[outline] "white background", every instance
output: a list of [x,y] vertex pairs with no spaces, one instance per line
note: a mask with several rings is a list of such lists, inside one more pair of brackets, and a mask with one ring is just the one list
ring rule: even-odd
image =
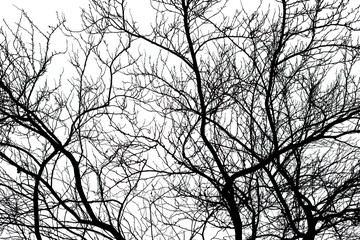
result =
[[[23,9],[36,24],[40,26],[47,26],[56,24],[57,20],[56,13],[60,14],[64,13],[66,18],[69,22],[79,23],[81,11],[80,7],[86,8],[90,1],[86,0],[63,0],[59,1],[49,0],[0,0],[0,17],[1,21],[6,18],[9,22],[18,20],[21,12],[16,7]],[[133,9],[132,12],[135,18],[141,17],[144,19],[149,11],[147,7],[150,0],[129,0],[128,5]],[[238,8],[240,2],[242,2],[245,9],[252,11],[258,4],[260,0],[230,0],[228,5],[236,4]],[[273,1],[264,1],[265,6]]]

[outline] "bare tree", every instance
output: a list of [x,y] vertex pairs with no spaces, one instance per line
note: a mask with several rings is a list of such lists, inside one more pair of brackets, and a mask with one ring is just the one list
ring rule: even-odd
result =
[[[14,26],[5,22],[1,30],[0,58],[1,66],[0,90],[2,103],[0,108],[1,128],[0,150],[1,166],[0,197],[1,198],[0,225],[3,239],[107,239],[130,239],[132,234],[128,225],[132,225],[133,215],[129,206],[144,186],[139,183],[146,163],[143,153],[148,149],[139,146],[135,140],[122,135],[121,129],[130,124],[134,134],[141,130],[141,124],[135,124],[134,113],[127,108],[126,98],[130,97],[122,87],[122,83],[114,80],[122,68],[132,64],[132,59],[126,54],[131,41],[127,38],[115,45],[109,46],[104,35],[93,35],[85,31],[79,33],[69,32],[62,22],[46,31],[39,29],[23,12],[22,19]],[[63,41],[63,46],[51,44],[55,37]],[[68,55],[69,65],[64,64],[63,55]],[[51,75],[60,71],[60,77]],[[59,67],[59,63],[63,64],[64,68]]]
[[[139,96],[136,103],[154,116],[152,128],[156,133],[152,140],[159,145],[159,158],[163,160],[157,171],[169,173],[168,198],[177,198],[177,202],[169,201],[169,207],[179,221],[173,222],[172,227],[185,234],[189,229],[182,228],[188,219],[193,230],[187,235],[190,239],[196,233],[206,238],[204,232],[212,227],[237,239],[354,239],[359,237],[357,223],[359,208],[359,151],[358,146],[359,120],[359,78],[356,70],[359,66],[359,10],[348,1],[271,1],[271,6],[262,1],[254,12],[247,12],[240,2],[191,0],[166,1],[151,1],[155,17],[150,31],[137,25],[131,14],[137,9],[127,9],[125,1],[92,2],[92,8],[98,14],[86,14],[87,20],[100,30],[105,25],[107,32],[127,34],[142,41],[144,46],[143,61],[139,61],[128,74],[133,76],[133,87]],[[153,54],[149,52],[148,44],[159,49]],[[165,205],[162,198],[157,198],[161,207]],[[145,134],[144,139],[150,140],[150,136]]]
[[[45,239],[311,239],[359,239],[360,168],[359,157],[360,82],[357,70],[360,62],[359,28],[360,20],[359,10],[349,0],[331,1],[271,1],[271,5],[261,1],[254,11],[247,11],[241,2],[193,0],[150,0],[154,18],[149,21],[149,28],[139,26],[131,14],[137,10],[124,0],[92,1],[88,9],[83,10],[83,30],[70,31],[63,22],[47,33],[39,29],[25,16],[26,23],[19,23],[16,31],[6,25],[1,34],[1,108],[1,195],[3,208],[0,217],[0,228],[11,237]],[[67,67],[57,81],[46,81],[48,65],[62,52],[51,48],[50,39],[54,33],[62,33],[72,43],[62,50],[69,53],[72,77],[66,77]],[[7,165],[14,166],[15,172],[4,171]]]

